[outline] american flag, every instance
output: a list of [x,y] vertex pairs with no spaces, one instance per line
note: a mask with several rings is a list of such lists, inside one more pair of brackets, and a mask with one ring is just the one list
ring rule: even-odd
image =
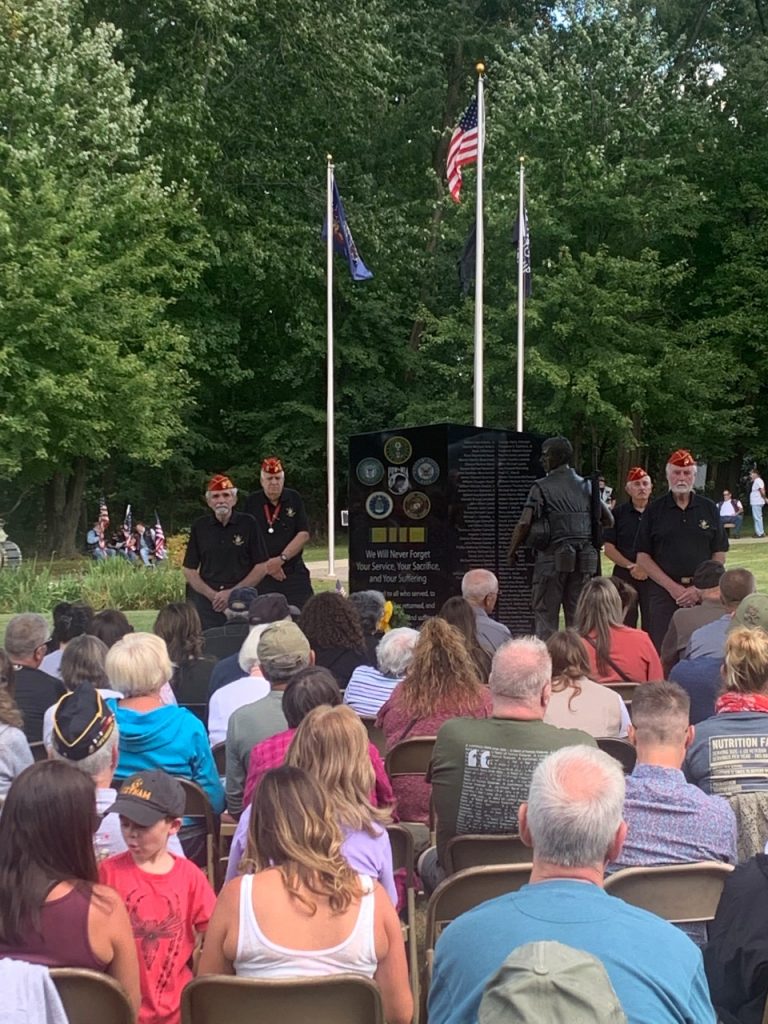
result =
[[156,518],[155,529],[155,556],[156,560],[163,560],[166,556],[165,535],[157,511],[155,513]]
[[131,505],[130,502],[127,506],[123,523],[123,530],[125,538],[125,547],[126,551],[131,551],[136,549],[136,539],[133,533],[133,523]]
[[446,167],[446,173],[450,194],[455,202],[459,203],[462,183],[461,167],[476,162],[478,154],[478,113],[477,98],[473,97],[454,130],[451,139],[448,152]]
[[98,520],[100,531],[100,535],[98,543],[99,548],[105,549],[106,545],[104,534],[110,523],[108,510],[105,497],[102,495],[100,499],[99,514]]

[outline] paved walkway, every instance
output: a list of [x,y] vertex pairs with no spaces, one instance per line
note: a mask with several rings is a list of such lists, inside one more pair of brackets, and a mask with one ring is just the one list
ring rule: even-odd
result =
[[[306,562],[312,578],[316,580],[329,580],[333,578],[328,575],[328,562],[326,558],[323,560]],[[347,558],[341,559],[335,558],[335,567],[336,579],[341,579],[342,584],[346,586],[348,582],[349,572],[349,562]]]

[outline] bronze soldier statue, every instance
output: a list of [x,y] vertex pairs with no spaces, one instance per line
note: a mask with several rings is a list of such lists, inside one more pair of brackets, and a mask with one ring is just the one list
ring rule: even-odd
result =
[[596,484],[578,475],[570,466],[574,449],[565,437],[553,437],[543,441],[541,463],[547,475],[533,483],[519,522],[513,533],[508,553],[509,562],[513,562],[518,549],[524,542],[538,552],[534,568],[532,597],[536,635],[542,639],[557,631],[560,607],[564,609],[566,626],[573,626],[578,599],[585,582],[597,573],[600,541],[600,528],[613,526],[613,517],[606,504],[600,500]]

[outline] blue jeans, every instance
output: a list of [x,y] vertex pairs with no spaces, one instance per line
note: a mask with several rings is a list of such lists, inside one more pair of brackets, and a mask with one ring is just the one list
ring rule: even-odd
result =
[[743,515],[727,516],[721,516],[721,525],[726,526],[730,525],[734,528],[728,533],[735,539],[739,539],[743,521]]
[[754,525],[754,530],[755,536],[760,537],[765,536],[763,521],[763,515],[764,505],[751,504],[751,509]]

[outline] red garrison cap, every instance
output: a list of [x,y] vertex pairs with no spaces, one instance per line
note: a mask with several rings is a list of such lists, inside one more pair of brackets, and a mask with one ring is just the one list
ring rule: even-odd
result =
[[682,449],[678,449],[670,455],[667,461],[667,465],[672,465],[678,467],[688,467],[696,465],[696,461],[689,451]]
[[638,481],[649,475],[646,469],[639,466],[635,466],[629,470],[626,482],[631,482]]
[[279,458],[275,457],[269,457],[264,459],[261,465],[261,469],[265,474],[272,475],[283,473],[284,471],[282,464]]
[[229,490],[234,490],[235,486],[231,480],[227,475],[217,474],[212,477],[209,482],[206,489],[209,492],[213,492]]

